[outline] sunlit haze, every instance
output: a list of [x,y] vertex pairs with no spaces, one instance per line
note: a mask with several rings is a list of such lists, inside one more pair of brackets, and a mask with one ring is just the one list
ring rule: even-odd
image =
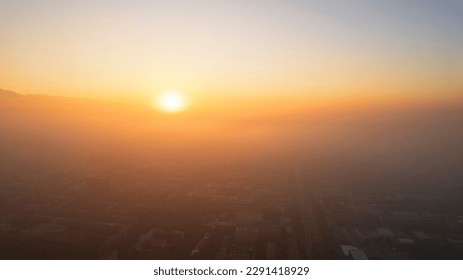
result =
[[0,259],[201,259],[265,260],[300,259],[463,259],[463,1],[459,0],[162,0],[0,0]]
[[163,92],[158,98],[157,96],[157,106],[162,110],[168,112],[178,112],[184,109],[185,109],[186,103],[185,96],[181,93],[174,91]]

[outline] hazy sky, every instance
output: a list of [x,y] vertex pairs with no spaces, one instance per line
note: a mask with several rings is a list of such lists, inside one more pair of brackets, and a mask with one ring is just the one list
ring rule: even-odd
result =
[[105,1],[0,0],[0,87],[25,93],[143,99],[163,91],[172,89],[182,91],[197,100],[255,97],[298,99],[352,95],[462,94],[463,87],[463,0],[372,1],[221,0]]

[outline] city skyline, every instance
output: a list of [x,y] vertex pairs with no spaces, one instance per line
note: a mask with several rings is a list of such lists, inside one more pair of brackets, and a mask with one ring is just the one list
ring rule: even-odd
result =
[[279,270],[266,261],[265,267],[229,270],[244,275],[310,275],[307,263],[292,260],[463,260],[463,2],[454,0],[435,1],[299,0],[152,0],[116,1],[0,0],[0,207],[0,260],[244,260],[284,260]]

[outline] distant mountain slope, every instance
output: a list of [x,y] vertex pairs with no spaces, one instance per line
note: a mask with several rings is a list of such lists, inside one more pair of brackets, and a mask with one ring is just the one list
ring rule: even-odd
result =
[[0,89],[0,97],[12,97],[19,96],[21,95],[15,92],[2,89]]

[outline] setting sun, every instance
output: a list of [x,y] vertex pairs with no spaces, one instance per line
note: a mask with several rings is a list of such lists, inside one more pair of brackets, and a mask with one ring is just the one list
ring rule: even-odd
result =
[[178,112],[184,109],[186,105],[186,101],[184,95],[178,92],[173,91],[169,91],[162,94],[158,97],[157,103],[161,110],[168,112]]

